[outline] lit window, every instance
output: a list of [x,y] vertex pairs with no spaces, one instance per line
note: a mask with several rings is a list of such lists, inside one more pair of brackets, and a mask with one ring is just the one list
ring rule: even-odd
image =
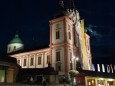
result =
[[56,39],[60,39],[60,31],[58,31],[60,30],[56,31]]
[[47,55],[47,65],[50,61],[50,57],[51,56]]
[[34,58],[31,58],[30,61],[30,66],[33,66],[34,62]]
[[38,59],[38,65],[41,65],[41,56],[39,56]]
[[95,84],[95,80],[93,79],[88,79],[88,86],[97,86]]
[[99,80],[97,81],[98,85],[104,85],[105,81],[106,80]]
[[23,66],[26,66],[26,59],[24,59],[23,62]]
[[60,51],[56,52],[56,61],[60,61],[60,52],[58,52]]

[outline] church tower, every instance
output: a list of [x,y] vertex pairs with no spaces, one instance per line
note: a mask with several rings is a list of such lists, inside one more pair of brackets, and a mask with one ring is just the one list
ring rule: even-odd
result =
[[[73,0],[67,0],[67,6],[64,6],[64,2],[63,0],[59,0],[59,8],[57,13],[55,14],[53,19],[49,21],[50,23],[50,51],[51,61],[50,61],[52,65],[59,73],[60,74],[66,74],[71,70],[76,70],[77,67],[85,70],[89,70],[92,68],[90,68],[92,64],[91,63],[91,54],[90,56],[87,52],[87,44],[88,46],[90,45],[86,43],[86,39],[87,40],[89,41],[89,37],[86,32],[85,34],[84,27],[83,23],[84,24],[82,20],[80,20],[79,12],[75,9],[75,6]],[[89,57],[89,58],[87,57],[88,55]]]
[[68,70],[76,70],[76,56],[74,56],[78,53],[76,53],[77,49],[74,44],[74,32],[73,25],[74,23],[68,16],[67,10],[64,7],[64,5],[63,0],[60,0],[59,3],[59,11],[54,15],[54,19],[53,19],[49,21],[50,23],[50,49],[51,63],[54,68],[60,73],[58,74],[66,74],[70,71]]
[[7,47],[7,52],[8,54],[11,53],[24,49],[24,45],[18,34],[15,34],[15,36],[10,42]]

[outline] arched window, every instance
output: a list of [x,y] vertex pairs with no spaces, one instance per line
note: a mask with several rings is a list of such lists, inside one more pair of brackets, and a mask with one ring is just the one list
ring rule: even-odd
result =
[[68,34],[70,41],[71,39],[71,32],[69,30]]
[[14,46],[14,50],[16,50],[16,46]]
[[56,32],[56,39],[60,39],[60,31],[58,29]]

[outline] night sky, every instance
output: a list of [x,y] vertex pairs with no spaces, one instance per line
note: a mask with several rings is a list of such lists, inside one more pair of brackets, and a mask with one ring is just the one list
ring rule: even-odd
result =
[[[44,46],[49,44],[49,31],[50,29],[49,24],[49,20],[51,20],[54,16],[55,12],[57,11],[58,5],[58,0],[0,0],[0,40],[0,51],[1,53],[6,52],[7,46],[8,42],[9,43],[16,33],[17,31],[25,46],[26,48],[31,46],[33,42],[33,38],[34,40],[38,46]],[[114,1],[106,0],[74,0],[76,8],[79,11],[81,19],[85,19],[85,26],[88,31],[88,33],[91,37],[91,47],[92,57],[95,58],[115,58],[115,53],[114,55],[115,49],[115,35],[114,37],[115,29],[115,5],[114,7],[115,1],[113,0]]]

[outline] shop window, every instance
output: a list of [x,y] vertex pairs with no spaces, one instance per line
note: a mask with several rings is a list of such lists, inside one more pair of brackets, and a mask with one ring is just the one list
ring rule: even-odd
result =
[[95,80],[93,79],[89,79],[87,80],[88,86],[97,86],[95,84]]

